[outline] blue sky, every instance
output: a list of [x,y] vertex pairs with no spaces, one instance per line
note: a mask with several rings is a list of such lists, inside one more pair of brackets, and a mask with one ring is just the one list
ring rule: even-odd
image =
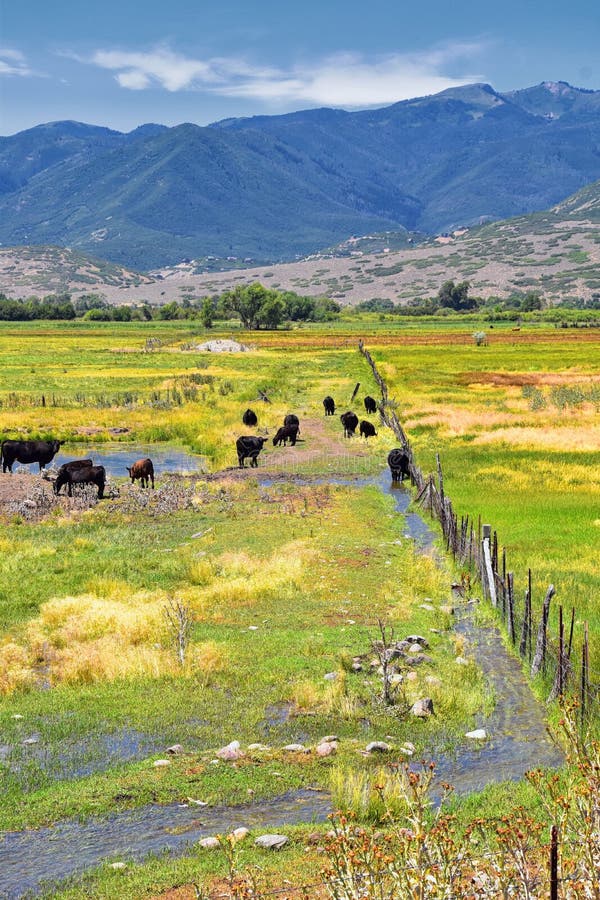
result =
[[72,119],[127,131],[145,122],[206,124],[224,117],[279,113],[318,106],[365,108],[432,93],[457,84],[486,80],[501,92],[546,81],[564,80],[580,87],[600,89],[600,11],[593,0],[573,0],[557,9],[541,0],[508,0],[496,4],[480,0],[411,0],[302,0],[295,4],[265,0],[170,0],[164,2],[129,0],[0,0],[0,134],[10,134],[49,120]]

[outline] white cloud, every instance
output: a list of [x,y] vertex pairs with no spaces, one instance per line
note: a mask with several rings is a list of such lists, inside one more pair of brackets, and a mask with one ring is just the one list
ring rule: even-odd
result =
[[359,107],[391,103],[398,100],[435,93],[450,87],[481,80],[482,76],[471,71],[471,61],[482,53],[485,44],[479,42],[459,42],[432,47],[420,53],[397,53],[371,58],[360,54],[342,53],[284,69],[253,65],[242,59],[232,58],[195,59],[176,53],[165,47],[159,47],[149,52],[99,50],[87,61],[116,73],[114,77],[122,88],[140,90],[158,86],[172,92],[187,90],[201,90],[223,96],[250,98],[274,104],[302,102],[345,107]]
[[32,76],[36,74],[28,65],[23,54],[16,50],[5,48],[0,48],[0,75],[27,76]]

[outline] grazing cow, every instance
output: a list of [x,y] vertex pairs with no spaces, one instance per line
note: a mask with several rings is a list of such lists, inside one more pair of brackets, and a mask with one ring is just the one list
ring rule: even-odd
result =
[[257,418],[256,413],[252,409],[248,408],[244,413],[242,418],[243,424],[249,427],[253,427],[257,425]]
[[369,395],[364,398],[364,404],[367,414],[374,414],[377,410],[377,404],[375,399]]
[[257,467],[257,458],[262,449],[264,444],[267,440],[267,437],[244,436],[239,436],[236,442],[236,448],[238,457],[239,467],[243,468],[246,456],[251,459],[250,467]]
[[377,433],[373,424],[366,420],[362,420],[360,423],[360,435],[365,437],[366,440],[369,437],[376,436]]
[[[54,484],[54,490],[57,495],[60,489],[63,484],[68,483],[65,479],[65,473],[70,473],[82,469],[88,468],[93,466],[93,462],[92,459],[79,459],[66,462],[60,466],[57,477]],[[61,481],[57,489],[58,478],[61,477]]]
[[325,412],[325,416],[330,416],[334,415],[335,411],[335,404],[334,400],[331,396],[327,396],[322,400]]
[[396,448],[390,451],[387,459],[391,472],[393,482],[403,481],[405,476],[410,478],[409,455],[406,449]]
[[289,414],[285,416],[283,424],[284,424],[284,427],[289,427],[296,426],[299,433],[300,429],[300,425],[298,417],[294,414]]
[[287,447],[287,441],[290,440],[291,445],[295,447],[298,431],[298,426],[294,425],[288,425],[279,428],[273,439],[273,444],[277,446],[282,443]]
[[340,416],[344,429],[344,435],[349,438],[353,436],[359,421],[355,413],[348,411]]
[[68,495],[72,497],[72,488],[73,484],[95,484],[98,488],[98,499],[103,499],[106,476],[105,468],[102,466],[91,466],[84,468],[77,468],[69,470],[68,468],[61,467],[54,486],[57,496],[65,483],[68,488]]
[[154,488],[154,471],[151,459],[146,458],[135,461],[131,467],[126,467],[131,479],[131,483],[134,484],[135,480],[140,479],[142,488],[147,488],[151,482],[153,490]]
[[12,475],[12,467],[15,461],[23,464],[38,463],[40,472],[55,456],[63,442],[58,440],[50,441],[30,441],[6,440],[2,442],[0,453],[2,460],[2,470],[4,474],[8,470]]

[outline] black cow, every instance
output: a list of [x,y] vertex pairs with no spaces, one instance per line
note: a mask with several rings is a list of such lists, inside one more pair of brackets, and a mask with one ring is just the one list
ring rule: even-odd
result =
[[257,418],[256,413],[252,409],[248,408],[244,413],[242,418],[243,424],[249,427],[253,427],[257,425]]
[[73,484],[95,484],[98,488],[98,499],[103,499],[106,480],[106,474],[104,466],[91,466],[84,468],[69,469],[62,467],[60,468],[54,487],[57,496],[65,483],[68,488],[68,495],[72,497],[72,488]]
[[369,437],[376,436],[377,433],[373,424],[366,420],[362,420],[360,423],[360,435],[365,437],[366,440]]
[[335,402],[331,396],[327,396],[322,400],[325,412],[325,416],[329,416],[334,415],[335,411]]
[[290,440],[291,445],[295,446],[299,428],[295,425],[288,425],[279,428],[273,439],[273,444],[276,446],[282,443],[287,447],[287,441]]
[[355,434],[355,431],[359,421],[355,413],[348,411],[340,416],[344,429],[344,435],[349,438]]
[[15,461],[23,464],[38,463],[40,472],[55,456],[63,442],[58,440],[50,441],[30,441],[4,440],[1,446],[2,470],[4,474],[8,470],[12,475],[12,467]]
[[[81,469],[92,467],[93,463],[92,459],[77,459],[62,464],[59,468],[57,478],[54,484],[54,491],[58,494],[61,486],[66,483],[64,473],[69,473]],[[60,478],[62,473],[61,483],[57,490],[57,483],[59,476]]]
[[244,461],[246,457],[251,459],[250,467],[257,467],[257,458],[262,449],[264,444],[267,440],[267,437],[244,436],[239,436],[236,442],[236,448],[238,457],[239,467],[244,467]]
[[367,414],[374,414],[377,410],[377,404],[375,399],[369,395],[364,398],[364,404]]
[[405,477],[410,477],[410,472],[409,455],[406,449],[402,448],[395,448],[390,451],[387,459],[391,472],[393,482],[403,481]]
[[291,427],[296,426],[299,433],[300,427],[299,418],[294,414],[289,414],[284,417],[284,427]]

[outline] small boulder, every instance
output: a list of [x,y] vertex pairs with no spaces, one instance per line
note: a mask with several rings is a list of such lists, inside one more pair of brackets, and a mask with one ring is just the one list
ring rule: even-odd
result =
[[219,841],[216,837],[212,836],[198,840],[198,845],[205,849],[217,849],[221,846]]
[[434,612],[435,608],[433,604],[429,603],[422,603],[421,605],[420,603],[420,608],[426,611],[430,612]]
[[418,675],[415,671],[411,671],[406,674],[406,680],[412,682],[418,680]]
[[447,615],[453,615],[454,613],[454,607],[453,607],[449,605],[444,605],[439,607],[440,612]]
[[240,745],[238,741],[232,741],[227,745],[217,750],[215,755],[220,759],[226,761],[233,761],[241,758],[244,756],[244,752],[240,749]]
[[261,743],[253,743],[248,745],[248,750],[253,751],[267,751],[271,749],[269,746]]
[[438,677],[434,675],[428,675],[424,678],[426,683],[437,687],[442,685],[442,680]]
[[232,831],[229,836],[231,838],[236,842],[243,840],[249,833],[249,828],[241,826]]
[[485,729],[477,729],[470,732],[465,733],[465,737],[474,740],[487,740],[487,734]]
[[172,755],[178,755],[183,753],[183,749],[182,745],[178,744],[174,744],[166,749],[165,753]]
[[308,753],[310,752],[310,749],[307,749],[303,744],[299,743],[293,743],[282,747],[283,751],[289,752]]
[[323,742],[317,745],[316,750],[316,754],[320,757],[326,757],[335,754],[337,750],[337,742]]
[[319,740],[319,743],[323,743],[338,742],[339,740],[339,736],[337,735],[331,734],[333,735],[327,735],[323,737]]
[[465,658],[461,656],[457,656],[455,659],[455,663],[458,665],[464,666],[469,665],[469,661]]
[[273,834],[265,834],[255,839],[255,845],[264,849],[279,850],[288,843],[288,837],[283,835]]
[[337,680],[338,676],[338,672],[329,672],[331,673],[327,673],[323,676],[325,680],[329,681],[333,681]]
[[369,753],[386,753],[391,750],[391,746],[383,741],[374,741],[369,743],[366,747],[366,751]]
[[158,759],[153,762],[153,766],[157,768],[159,768],[166,767],[171,765],[171,761],[167,759]]
[[408,652],[412,654],[417,654],[421,652],[422,648],[420,644],[419,643],[415,643],[409,646]]
[[114,870],[122,870],[127,868],[127,864],[126,863],[121,861],[117,861],[109,864],[110,868]]
[[430,698],[422,698],[414,703],[411,709],[412,715],[422,718],[427,718],[432,715],[434,711],[433,700]]
[[408,644],[412,644],[417,643],[423,648],[429,647],[429,643],[426,638],[420,635],[410,635],[405,638],[405,640]]

